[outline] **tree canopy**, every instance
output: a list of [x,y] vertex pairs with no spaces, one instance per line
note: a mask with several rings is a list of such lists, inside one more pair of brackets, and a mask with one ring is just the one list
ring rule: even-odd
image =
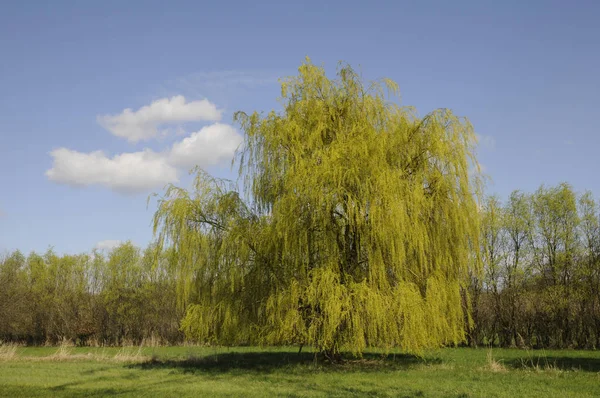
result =
[[308,60],[300,66],[298,75],[281,81],[283,111],[234,115],[246,137],[237,157],[242,190],[233,183],[215,178],[198,169],[192,191],[170,186],[160,199],[153,223],[160,247],[171,247],[180,276],[179,299],[188,309],[181,326],[189,339],[223,344],[306,344],[331,355],[343,351],[361,353],[366,347],[399,348],[416,354],[424,348],[463,341],[466,312],[462,295],[472,269],[478,262],[478,165],[474,154],[476,138],[470,123],[444,108],[419,117],[413,108],[396,105],[397,85],[388,79],[366,85],[350,66],[341,65],[334,80]]

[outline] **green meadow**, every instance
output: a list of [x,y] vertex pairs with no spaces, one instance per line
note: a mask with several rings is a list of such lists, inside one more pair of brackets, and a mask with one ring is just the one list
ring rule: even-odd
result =
[[299,355],[297,347],[270,348],[242,347],[223,348],[188,346],[164,347],[90,348],[64,347],[26,347],[4,346],[0,361],[0,396],[13,397],[87,397],[115,395],[124,397],[185,396],[310,397],[333,396],[450,397],[600,397],[600,351],[551,350],[535,351],[511,349],[494,349],[448,348],[427,352],[422,357],[369,351],[360,358],[346,357],[343,362],[331,364],[304,349]]

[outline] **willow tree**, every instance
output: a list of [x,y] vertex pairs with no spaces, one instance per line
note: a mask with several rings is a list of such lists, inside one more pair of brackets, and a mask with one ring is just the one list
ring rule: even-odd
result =
[[181,324],[188,338],[222,344],[307,344],[329,355],[345,351],[360,353],[367,347],[398,348],[411,352],[464,340],[464,314],[461,292],[474,261],[472,249],[478,247],[478,203],[477,164],[474,154],[476,139],[469,122],[444,109],[419,118],[413,108],[401,107],[390,100],[397,92],[397,85],[388,79],[365,86],[350,66],[339,67],[336,79],[328,79],[323,69],[307,62],[300,66],[298,75],[282,81],[282,111],[265,114],[239,112],[234,116],[245,134],[245,143],[236,158],[243,194],[235,190],[235,185],[198,171],[194,188],[190,191],[171,186],[159,201],[153,227],[160,245],[174,249],[183,282],[179,294],[188,311]]

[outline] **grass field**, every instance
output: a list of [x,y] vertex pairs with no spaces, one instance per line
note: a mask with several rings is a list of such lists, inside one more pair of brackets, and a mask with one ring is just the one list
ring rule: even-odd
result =
[[422,358],[403,355],[390,355],[385,358],[375,352],[368,353],[361,360],[348,360],[341,364],[314,363],[314,354],[305,351],[299,356],[296,348],[217,348],[195,347],[94,348],[0,347],[0,396],[15,397],[65,396],[82,397],[115,395],[124,396],[252,396],[263,397],[288,396],[293,397],[344,396],[444,397],[600,397],[600,351],[534,351],[495,349],[445,349],[429,352]]

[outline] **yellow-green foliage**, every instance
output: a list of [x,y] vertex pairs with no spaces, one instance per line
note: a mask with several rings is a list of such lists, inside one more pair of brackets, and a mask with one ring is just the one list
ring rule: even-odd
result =
[[474,156],[475,135],[469,122],[452,114],[449,110],[437,110],[420,119],[412,108],[400,107],[387,99],[386,94],[396,94],[397,86],[388,80],[365,87],[358,76],[349,66],[340,67],[336,81],[327,78],[323,69],[307,62],[300,67],[298,76],[282,81],[282,112],[236,114],[246,139],[238,160],[245,193],[244,199],[229,185],[199,171],[193,193],[172,186],[158,204],[154,226],[161,245],[172,245],[179,257],[179,271],[190,275],[180,292],[182,303],[190,305],[182,326],[189,338],[224,343],[308,344],[333,353],[345,350],[360,354],[366,347],[400,347],[410,352],[464,340],[464,318],[461,291],[470,268],[477,262],[471,249],[478,247],[478,191],[477,162]]

